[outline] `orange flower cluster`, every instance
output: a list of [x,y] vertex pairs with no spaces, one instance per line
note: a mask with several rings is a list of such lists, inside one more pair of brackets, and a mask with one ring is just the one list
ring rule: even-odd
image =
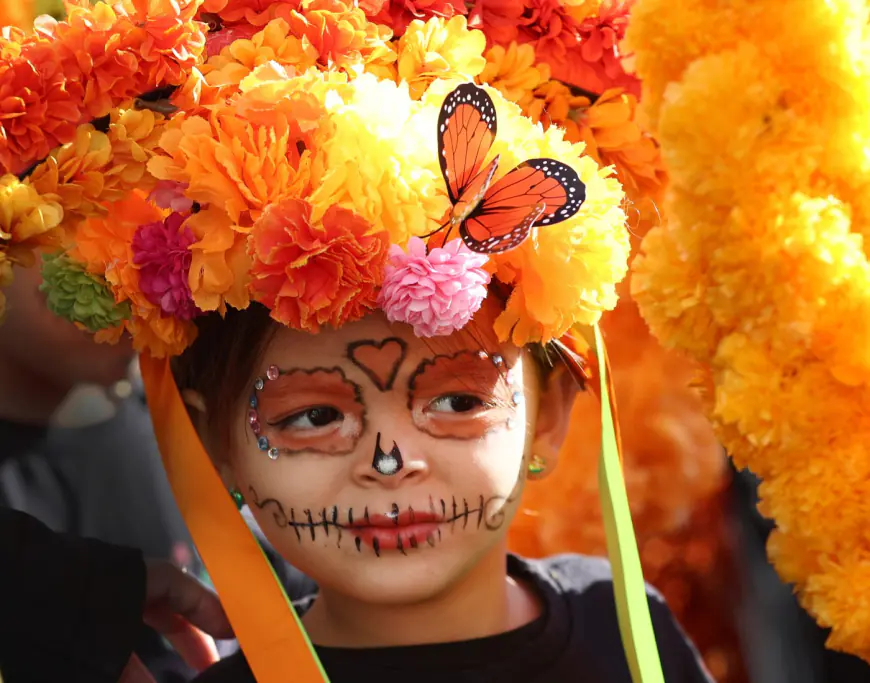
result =
[[319,222],[312,221],[312,206],[303,200],[288,199],[271,207],[254,226],[249,247],[253,260],[251,288],[256,298],[270,308],[275,319],[292,328],[315,333],[324,325],[337,327],[346,322],[357,320],[376,308],[377,291],[382,280],[390,237],[385,231],[373,232],[370,224],[349,210],[336,206],[330,207]]
[[368,21],[364,12],[345,0],[314,0],[306,5],[304,13],[283,5],[286,10],[282,17],[272,20],[261,29],[250,35],[239,26],[221,29],[217,38],[223,41],[227,32],[235,39],[208,60],[201,70],[209,86],[221,88],[221,97],[229,96],[232,91],[228,89],[236,86],[259,65],[272,61],[300,72],[312,67],[356,73],[364,66],[389,67],[395,60],[395,53],[389,43],[390,34],[388,29]]
[[48,17],[42,17],[35,33],[26,37],[21,32],[7,29],[0,45],[0,103],[4,112],[0,127],[0,169],[14,173],[20,173],[49,154],[51,150],[72,140],[79,124],[108,114],[113,107],[160,86],[182,83],[204,49],[205,39],[199,23],[194,20],[196,3],[186,1],[180,11],[172,10],[173,0],[158,0],[148,3],[124,0],[113,5],[71,6],[67,21],[59,22]]
[[550,66],[554,78],[592,93],[599,93],[612,88],[620,88],[638,96],[641,88],[638,79],[624,70],[618,44],[624,36],[628,21],[628,13],[633,0],[611,0],[599,3],[573,3],[562,0],[477,0],[471,13],[470,26],[483,30],[491,44],[507,47],[513,42],[532,45],[539,59]]

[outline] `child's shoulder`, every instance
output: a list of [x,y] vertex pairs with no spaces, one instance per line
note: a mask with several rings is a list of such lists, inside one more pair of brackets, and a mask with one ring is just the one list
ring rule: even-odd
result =
[[[606,558],[567,553],[539,559],[528,559],[512,555],[510,573],[518,574],[528,573],[535,581],[544,580],[553,585],[561,592],[568,596],[597,595],[599,591],[612,595],[613,574],[611,564]],[[651,586],[646,585],[647,593],[650,598],[658,602],[665,602],[659,592]]]

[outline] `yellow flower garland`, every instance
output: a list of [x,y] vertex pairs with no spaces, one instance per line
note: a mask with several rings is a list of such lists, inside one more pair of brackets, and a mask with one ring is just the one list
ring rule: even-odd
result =
[[722,440],[739,466],[747,466],[762,477],[762,511],[778,523],[768,550],[782,578],[797,585],[802,604],[832,631],[828,646],[870,658],[870,545],[867,531],[870,508],[870,270],[863,239],[870,234],[870,54],[867,4],[859,0],[736,0],[727,4],[706,0],[688,4],[662,0],[638,0],[628,38],[644,88],[644,105],[656,128],[672,183],[665,204],[668,222],[651,230],[634,265],[632,291],[653,331],[666,345],[682,348],[710,367],[715,388],[711,413]]

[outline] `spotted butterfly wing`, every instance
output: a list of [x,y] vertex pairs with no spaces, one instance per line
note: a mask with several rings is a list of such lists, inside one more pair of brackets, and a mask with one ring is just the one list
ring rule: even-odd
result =
[[482,253],[500,253],[517,247],[526,239],[534,227],[554,225],[575,215],[585,200],[585,186],[574,169],[553,159],[539,158],[523,162],[488,188],[483,197],[461,225],[460,234],[464,242],[471,250]]
[[[471,82],[459,86],[446,97],[440,112],[438,122],[438,140],[439,162],[451,202],[454,206],[464,197],[467,203],[471,197],[486,191],[482,184],[486,179],[480,173],[484,160],[490,150],[497,131],[495,106],[486,91]],[[472,187],[476,179],[482,187]]]

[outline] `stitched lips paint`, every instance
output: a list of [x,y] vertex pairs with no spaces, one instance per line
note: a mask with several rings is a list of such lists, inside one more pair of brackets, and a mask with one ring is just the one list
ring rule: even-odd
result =
[[351,533],[361,542],[373,548],[376,553],[395,551],[405,553],[407,549],[419,547],[426,544],[433,545],[435,536],[443,520],[435,514],[408,510],[387,515],[367,515],[362,519],[356,520],[348,527]]

